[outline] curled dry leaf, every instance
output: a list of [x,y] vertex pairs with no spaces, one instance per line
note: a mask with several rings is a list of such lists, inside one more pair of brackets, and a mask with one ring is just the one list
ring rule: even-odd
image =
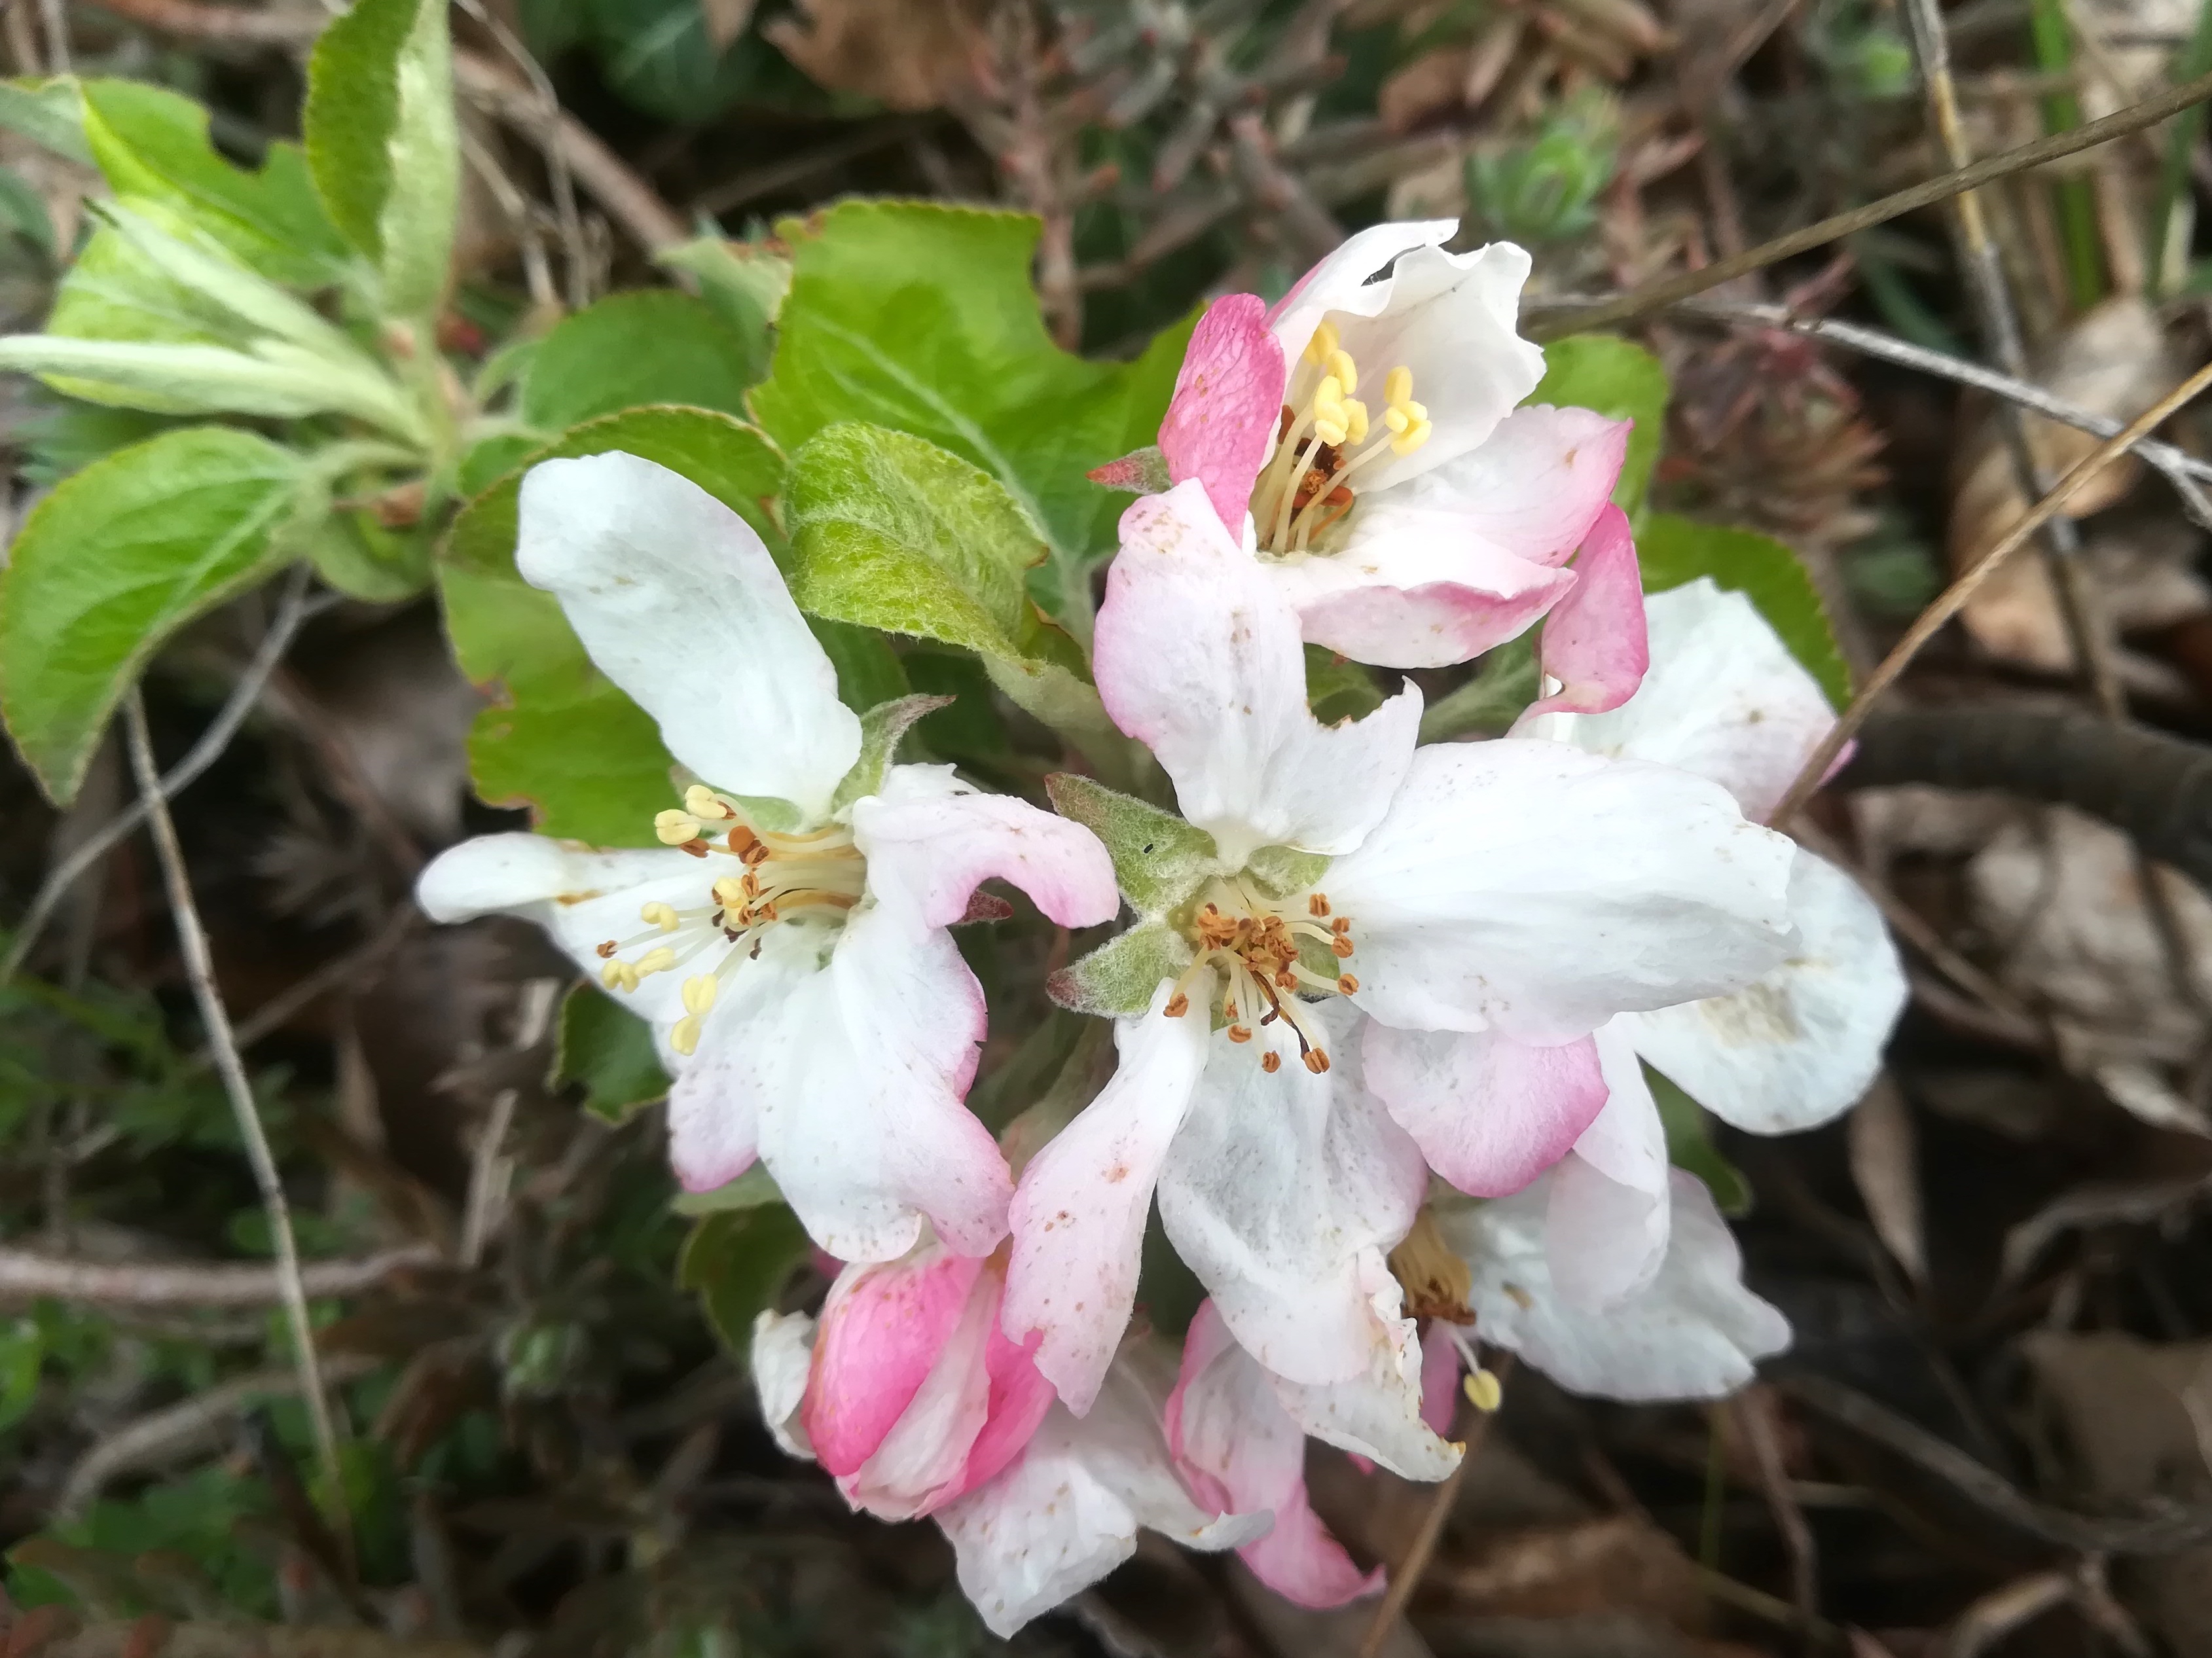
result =
[[[2034,378],[2049,391],[2081,407],[2118,418],[2131,418],[2152,404],[2187,371],[2171,349],[2154,313],[2140,297],[2124,295],[2107,300],[2051,340]],[[2084,550],[2090,580],[2110,621],[2122,628],[2163,625],[2212,607],[2212,597],[2185,569],[2197,537],[2131,537],[2117,531],[2091,537]],[[1967,604],[1963,620],[1977,643],[2002,659],[2051,671],[2064,670],[2072,659],[2067,635],[2048,580],[2038,559],[2014,558]],[[2024,516],[2029,505],[2021,489],[1996,410],[1984,407],[1962,447],[1947,535],[1952,568],[1961,572],[1980,561]],[[2100,440],[2089,434],[2028,416],[2026,425],[2029,443],[2045,472],[2054,481],[2089,454]],[[2075,497],[2069,510],[2078,519],[2112,507],[2134,489],[2141,476],[2141,464],[2129,461],[2108,468]]]
[[1920,1184],[1917,1134],[1908,1103],[1894,1081],[1887,1074],[1881,1076],[1850,1114],[1848,1123],[1849,1159],[1854,1180],[1875,1230],[1884,1247],[1916,1283],[1927,1281],[1927,1260]]
[[947,105],[975,85],[988,8],[973,0],[800,0],[795,14],[763,23],[761,32],[811,78],[826,88],[871,96],[894,111],[923,111]]

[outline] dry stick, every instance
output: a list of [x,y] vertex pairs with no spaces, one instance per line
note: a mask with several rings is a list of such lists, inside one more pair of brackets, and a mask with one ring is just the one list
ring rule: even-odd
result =
[[[21,1302],[48,1297],[110,1307],[149,1309],[212,1309],[261,1308],[280,1303],[285,1296],[283,1275],[275,1265],[261,1263],[97,1262],[16,1248],[0,1248],[0,1302]],[[349,1296],[372,1289],[400,1272],[436,1262],[439,1254],[428,1245],[412,1245],[359,1258],[313,1261],[300,1267],[303,1291],[311,1297]]]
[[124,709],[130,755],[167,885],[179,943],[210,1045],[245,1144],[276,1248],[276,1267],[296,1362],[327,1488],[326,1499],[340,1535],[349,1533],[333,1418],[322,1380],[289,1206],[215,977],[207,938],[194,902],[188,873],[155,765],[141,694],[135,684],[125,699]]
[[1922,648],[1948,623],[2002,563],[2094,478],[2212,382],[2212,363],[2208,363],[2070,470],[1984,558],[1959,576],[1928,608],[1869,677],[1843,715],[1810,756],[1769,821],[1780,828],[1803,806],[1839,753],[1863,722],[1874,701],[1892,685]]
[[[269,629],[229,696],[192,749],[161,779],[160,798],[169,799],[190,785],[221,756],[259,697],[301,625],[335,599],[310,603],[311,569],[304,563],[295,569]],[[70,857],[51,872],[36,894],[0,964],[0,984],[4,984],[19,969],[58,905],[75,882],[144,821],[150,810],[142,799],[85,839]]]
[[[1461,1461],[1437,1487],[1419,1528],[1402,1561],[1390,1575],[1387,1590],[1358,1647],[1356,1658],[1378,1658],[1426,1570],[1450,1513],[1457,1491],[1486,1439],[1496,1412],[1478,1412],[1463,1444]],[[1516,1356],[1508,1351],[1501,1358],[1492,1372],[1501,1382],[1510,1377]]]
[[1532,335],[1539,340],[1554,338],[1568,324],[1579,328],[1610,327],[1692,297],[1753,271],[2004,177],[2047,163],[2148,127],[2212,96],[2212,73],[2095,121],[2000,154],[1835,216],[1747,251],[1631,292],[1612,303],[1554,319],[1547,306],[1531,305]]
[[[513,1169],[500,1155],[512,1124],[520,1090],[510,1086],[495,1096],[489,1117],[474,1152],[459,1248],[459,1263],[470,1268],[478,1265]],[[526,1053],[544,1039],[559,997],[568,981],[540,978],[526,984],[514,1048]]]

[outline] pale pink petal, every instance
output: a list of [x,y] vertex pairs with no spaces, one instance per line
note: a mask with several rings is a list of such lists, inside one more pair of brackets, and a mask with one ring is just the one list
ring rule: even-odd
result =
[[1036,1369],[1033,1351],[1042,1337],[1033,1336],[1026,1345],[1018,1345],[1005,1336],[998,1321],[1004,1288],[1004,1275],[997,1275],[991,1330],[986,1356],[989,1389],[987,1423],[973,1444],[959,1484],[962,1491],[972,1490],[994,1478],[1022,1451],[1056,1400],[1054,1387]]
[[1422,1343],[1421,1414],[1425,1424],[1437,1436],[1449,1435],[1455,1421],[1460,1397],[1462,1362],[1459,1349],[1437,1321],[1432,1320],[1424,1333]]
[[1174,782],[1184,817],[1212,834],[1232,865],[1264,844],[1285,844],[1328,854],[1350,849],[1380,817],[1413,755],[1422,700],[1410,685],[1363,721],[1323,729],[1309,711],[1298,616],[1249,552],[1230,538],[1195,481],[1132,504],[1121,519],[1122,551],[1112,562],[1096,630],[1094,660],[1100,696],[1117,726],[1150,747]]
[[[801,1057],[789,1050],[762,1047],[763,1034],[787,1027],[783,1007],[818,969],[819,948],[795,928],[769,928],[756,956],[738,964],[724,979],[715,1003],[704,1017],[693,1054],[678,1055],[663,1043],[663,1060],[673,1072],[667,1108],[671,1162],[679,1182],[690,1191],[714,1190],[742,1175],[758,1156],[762,1102],[778,1091],[784,1067]],[[645,987],[682,979],[673,972],[645,981]]]
[[1453,1186],[1474,1196],[1499,1196],[1519,1189],[1565,1154],[1601,1110],[1607,1095],[1595,1044],[1589,1038],[1549,1047],[1523,1043],[1499,1032],[1405,1031],[1370,1022],[1363,1042],[1369,1085],[1420,1146],[1431,1168]]
[[1334,1606],[1382,1588],[1383,1572],[1362,1573],[1310,1506],[1304,1476],[1305,1436],[1278,1400],[1267,1371],[1237,1345],[1211,1301],[1201,1305],[1187,1333],[1181,1376],[1165,1411],[1169,1442],[1187,1479],[1219,1512],[1273,1510],[1275,1524],[1266,1536],[1239,1549],[1240,1555],[1261,1581],[1299,1606]]
[[1546,1241],[1553,1283],[1569,1303],[1594,1309],[1611,1305],[1647,1286],[1663,1261],[1669,1231],[1668,1163],[1663,1125],[1625,1028],[1608,1024],[1595,1037],[1609,1092],[1606,1105],[1556,1170]]
[[1128,1321],[1135,1291],[1143,1233],[1160,1166],[1185,1115],[1207,1050],[1203,998],[1193,996],[1199,1011],[1175,1019],[1163,1014],[1173,986],[1163,984],[1145,1017],[1116,1023],[1119,1068],[1099,1096],[1027,1165],[1009,1212],[1013,1237],[1002,1327],[1018,1343],[1042,1331],[1035,1364],[1077,1412],[1089,1410]]
[[899,1521],[924,1515],[963,1494],[974,1448],[986,1430],[993,1392],[988,1357],[999,1306],[999,1281],[996,1269],[986,1262],[956,1308],[957,1315],[910,1397],[866,1462],[837,1482],[852,1505],[886,1520]]
[[1617,708],[1633,695],[1650,663],[1640,573],[1627,517],[1617,507],[1606,506],[1575,562],[1576,585],[1547,617],[1538,655],[1544,674],[1560,682],[1561,689],[1531,706],[1529,715],[1560,711],[1598,713]]
[[1198,478],[1229,533],[1240,537],[1253,484],[1275,439],[1285,380],[1283,349],[1267,329],[1265,304],[1255,295],[1235,293],[1210,305],[1194,331],[1158,439],[1171,483]]
[[1012,1181],[994,1137],[962,1102],[986,1029],[982,993],[947,932],[880,903],[853,912],[823,969],[805,979],[771,1021],[762,1021],[732,1062],[760,1091],[760,1156],[814,1239],[844,1260],[890,1260],[913,1247],[925,1216],[948,1248],[962,1254],[987,1254],[1004,1235]]
[[1267,313],[1266,320],[1283,341],[1286,355],[1292,357],[1303,351],[1313,329],[1327,313],[1387,301],[1388,293],[1369,295],[1370,278],[1409,251],[1447,242],[1457,233],[1457,221],[1442,220],[1385,222],[1358,230],[1304,272]]
[[1622,465],[1632,422],[1615,421],[1583,408],[1524,405],[1506,416],[1482,444],[1382,494],[1364,491],[1362,513],[1400,507],[1449,514],[1482,544],[1545,567],[1561,565],[1587,538],[1608,501]]
[[855,843],[867,860],[866,888],[878,901],[908,905],[928,926],[943,928],[963,918],[977,884],[988,877],[1000,878],[1025,891],[1049,919],[1070,928],[1098,925],[1115,918],[1120,902],[1109,856],[1091,830],[1013,798],[977,792],[953,780],[951,767],[893,767],[880,793],[855,802],[851,813]]
[[873,1455],[933,1368],[965,1309],[982,1264],[931,1243],[900,1260],[848,1265],[838,1276],[820,1315],[802,1421],[817,1458],[834,1476],[849,1476]]

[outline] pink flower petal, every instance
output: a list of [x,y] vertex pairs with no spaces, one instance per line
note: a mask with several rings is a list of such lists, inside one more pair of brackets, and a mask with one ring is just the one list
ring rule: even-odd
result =
[[879,901],[912,906],[926,926],[945,927],[965,918],[977,884],[989,877],[1001,878],[1026,891],[1049,919],[1070,927],[1094,926],[1112,920],[1121,903],[1109,855],[1091,830],[1012,797],[977,793],[951,782],[950,768],[894,767],[882,793],[854,803],[852,818],[855,843],[867,859],[867,889]]
[[1206,311],[1193,335],[1158,440],[1171,484],[1197,477],[1231,536],[1241,537],[1252,486],[1275,438],[1286,378],[1283,350],[1267,327],[1265,304],[1255,295],[1236,293],[1217,301]]
[[[1042,1337],[1033,1335],[1025,1345],[1018,1345],[1004,1336],[995,1313],[986,1359],[990,1380],[988,1419],[972,1446],[958,1490],[963,1492],[973,1490],[994,1477],[1024,1450],[1057,1397],[1051,1382],[1036,1370],[1033,1353]],[[999,1278],[996,1300],[1003,1297],[1004,1280]]]
[[1421,1385],[1421,1416],[1425,1425],[1438,1436],[1448,1436],[1456,1417],[1462,1362],[1459,1349],[1437,1322],[1431,1321],[1424,1331]]
[[1609,499],[1622,465],[1632,422],[1612,420],[1587,408],[1524,405],[1506,416],[1481,445],[1410,480],[1389,495],[1393,501],[1402,494],[1419,505],[1448,510],[1485,544],[1546,566],[1560,566],[1586,539]]
[[1559,711],[1595,714],[1618,708],[1634,695],[1650,663],[1640,574],[1628,520],[1620,508],[1609,504],[1601,512],[1575,564],[1576,586],[1552,611],[1545,625],[1539,657],[1545,673],[1561,681],[1561,690],[1532,705],[1528,715]]
[[801,1420],[819,1461],[835,1476],[853,1475],[873,1455],[933,1370],[961,1315],[982,1263],[930,1243],[902,1260],[849,1266],[839,1276],[822,1314],[814,1344],[812,1366]]
[[1604,1108],[1607,1094],[1596,1045],[1588,1037],[1556,1046],[1536,1046],[1494,1032],[1410,1031],[1370,1023],[1364,1045],[1368,1084],[1417,1142],[1434,1169],[1460,1191],[1491,1198],[1519,1190],[1565,1155]]

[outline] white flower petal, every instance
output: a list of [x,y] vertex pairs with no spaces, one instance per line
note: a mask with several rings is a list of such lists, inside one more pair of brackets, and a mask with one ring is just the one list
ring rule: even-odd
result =
[[[1365,1374],[1377,1334],[1372,1297],[1386,1285],[1395,1293],[1383,1256],[1409,1230],[1425,1187],[1426,1170],[1418,1147],[1362,1084],[1356,1013],[1340,1001],[1304,1010],[1323,1033],[1333,1065],[1325,1075],[1310,1074],[1281,1022],[1258,1027],[1250,1043],[1231,1043],[1224,1030],[1209,1039],[1208,1062],[1158,1178],[1161,1219],[1177,1252],[1206,1285],[1239,1342],[1271,1371],[1304,1383],[1328,1383]],[[1270,1049],[1281,1056],[1280,1069],[1269,1075],[1259,1061]]]
[[1508,740],[1420,748],[1388,814],[1356,851],[1334,861],[1325,878],[1333,908],[1351,921],[1358,1005],[1386,1023],[1413,1029],[1500,1029],[1528,1042],[1561,1042],[1589,1032],[1618,1011],[1661,1006],[1744,987],[1785,957],[1790,941],[1786,894],[1792,843],[1743,819],[1723,789],[1684,773],[1632,762],[1607,762],[1562,744]]
[[815,1321],[807,1315],[782,1315],[770,1309],[761,1312],[755,1320],[750,1357],[752,1381],[763,1419],[779,1447],[788,1455],[810,1461],[815,1457],[799,1416],[811,1363]]
[[1347,554],[1358,547],[1363,517],[1415,508],[1453,519],[1458,535],[1542,566],[1559,566],[1583,544],[1610,497],[1623,461],[1632,422],[1615,421],[1585,408],[1529,405],[1516,408],[1483,443],[1442,464],[1436,464],[1379,495],[1368,485],[1352,520]]
[[[1433,1431],[1424,1416],[1424,1357],[1413,1320],[1391,1317],[1383,1321],[1389,1338],[1376,1343],[1368,1372],[1340,1382],[1307,1386],[1273,1377],[1274,1391],[1282,1406],[1305,1434],[1370,1460],[1408,1479],[1430,1482],[1447,1476],[1460,1460],[1461,1448]],[[1388,1292],[1395,1313],[1397,1289],[1394,1283]]]
[[618,451],[586,459],[544,461],[523,479],[517,564],[526,580],[555,594],[595,664],[656,719],[671,754],[710,783],[738,793],[785,799],[817,819],[860,750],[860,723],[839,701],[834,668],[806,625],[760,537],[736,513],[678,473]]
[[1806,760],[1834,723],[1835,716],[1820,688],[1743,593],[1720,590],[1708,577],[1644,598],[1650,660],[1641,686],[1624,705],[1603,714],[1541,714],[1516,729],[1516,734],[1569,742],[1592,753],[1647,761],[1692,772],[1727,787],[1747,817],[1764,822]]
[[1615,1023],[1599,1030],[1595,1038],[1609,1094],[1605,1106],[1553,1175],[1547,1247],[1553,1284],[1571,1303],[1594,1309],[1609,1306],[1646,1285],[1660,1268],[1668,1237],[1668,1163],[1663,1124],[1626,1031]]
[[1895,946],[1877,908],[1850,876],[1808,851],[1799,849],[1792,869],[1789,902],[1800,940],[1789,960],[1744,991],[1662,1010],[1625,1015],[1618,1022],[1645,1059],[1717,1116],[1751,1133],[1781,1133],[1818,1127],[1852,1107],[1870,1085],[1880,1067],[1882,1049],[1904,1005],[1907,988]]
[[1269,313],[1267,320],[1291,364],[1296,364],[1320,321],[1332,311],[1367,318],[1389,302],[1389,285],[1370,280],[1413,249],[1437,246],[1450,240],[1458,232],[1456,220],[1389,222],[1358,230],[1307,270]]
[[[758,1156],[761,1106],[785,1086],[786,1067],[799,1057],[781,1045],[762,1041],[769,1032],[787,1028],[783,1006],[821,967],[820,936],[799,927],[769,927],[755,957],[741,963],[724,979],[714,1005],[703,1017],[693,1054],[678,1055],[664,1045],[663,1060],[672,1070],[668,1108],[671,1163],[680,1183],[691,1191],[711,1191],[743,1175]],[[660,996],[672,985],[680,995],[681,972],[646,981]],[[684,1016],[679,1001],[670,1008],[671,1022]]]
[[1104,847],[1088,829],[1011,797],[983,793],[951,781],[951,768],[893,767],[880,794],[854,802],[851,817],[855,843],[866,859],[868,890],[881,902],[907,904],[930,926],[948,926],[963,916],[975,888],[986,878],[1000,878],[1025,891],[1049,919],[1070,927],[1095,926],[1113,920],[1121,904],[1111,862]]
[[1013,1236],[1002,1326],[1017,1343],[1042,1330],[1035,1362],[1074,1411],[1089,1409],[1127,1325],[1138,1279],[1143,1234],[1160,1167],[1187,1111],[1208,1048],[1205,995],[1193,996],[1194,1011],[1176,1019],[1162,1014],[1173,985],[1162,984],[1145,1017],[1116,1022],[1119,1068],[1096,1099],[1037,1154],[1024,1170],[1008,1215]]
[[1224,859],[1236,865],[1261,845],[1286,844],[1327,854],[1350,849],[1380,817],[1413,753],[1422,700],[1410,684],[1363,721],[1325,729],[1308,708],[1299,617],[1249,551],[1231,543],[1196,479],[1133,504],[1121,519],[1121,551],[1109,568],[1107,595],[1097,618],[1094,656],[1098,689],[1109,714],[1122,732],[1149,745],[1174,782],[1184,817],[1214,835]]
[[1678,1169],[1670,1177],[1673,1223],[1668,1251],[1656,1278],[1640,1292],[1598,1313],[1571,1303],[1555,1289],[1545,1242],[1553,1175],[1519,1194],[1440,1216],[1446,1235],[1474,1269],[1473,1304],[1481,1339],[1516,1351],[1528,1363],[1571,1391],[1631,1401],[1723,1396],[1753,1379],[1754,1361],[1786,1348],[1790,1333],[1780,1313],[1743,1287],[1741,1254],[1702,1183]]

